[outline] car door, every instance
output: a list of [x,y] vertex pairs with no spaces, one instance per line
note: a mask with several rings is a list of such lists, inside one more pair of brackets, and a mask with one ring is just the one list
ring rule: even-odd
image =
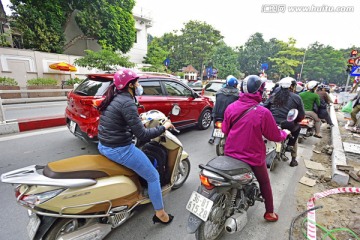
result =
[[180,114],[177,116],[171,116],[171,119],[174,125],[179,127],[188,125],[196,123],[199,117],[198,101],[194,101],[193,91],[179,82],[167,80],[162,82],[164,86],[165,92],[167,98],[166,109],[170,112],[174,104],[179,105],[180,109]]
[[140,78],[139,82],[142,86],[144,90],[143,94],[141,96],[137,96],[137,98],[140,104],[144,106],[145,109],[143,109],[139,108],[139,113],[141,113],[145,111],[154,110],[158,110],[162,112],[166,115],[170,112],[169,111],[167,107],[164,107],[167,101],[167,98],[163,92],[163,90],[159,79],[154,79],[150,80],[146,79],[142,80]]

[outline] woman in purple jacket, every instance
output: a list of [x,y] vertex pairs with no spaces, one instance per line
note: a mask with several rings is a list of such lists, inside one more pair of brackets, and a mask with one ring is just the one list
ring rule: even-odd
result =
[[[247,163],[251,166],[254,173],[259,183],[261,192],[265,202],[266,213],[264,215],[265,220],[274,222],[278,220],[278,216],[274,211],[272,191],[266,165],[266,148],[263,140],[263,136],[270,141],[280,142],[284,140],[291,131],[278,129],[275,121],[270,111],[264,107],[259,105],[262,99],[262,94],[264,90],[265,84],[257,75],[250,75],[245,78],[241,84],[241,91],[239,99],[227,107],[222,125],[222,130],[227,137],[225,148],[225,155],[235,158]],[[240,120],[236,119],[243,114]]]

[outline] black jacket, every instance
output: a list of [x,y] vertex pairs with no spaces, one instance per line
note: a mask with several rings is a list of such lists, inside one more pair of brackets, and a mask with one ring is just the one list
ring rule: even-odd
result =
[[279,124],[284,121],[286,121],[287,116],[288,112],[292,109],[297,109],[298,111],[298,116],[296,120],[294,121],[295,123],[299,122],[304,118],[305,114],[305,112],[303,104],[301,97],[296,94],[292,92],[290,92],[289,100],[288,100],[286,105],[280,108],[278,107],[274,107],[273,104],[272,105],[275,93],[271,95],[269,99],[264,103],[264,107],[268,108],[271,112],[277,124]]
[[106,109],[102,112],[100,116],[100,120],[98,128],[98,137],[101,144],[108,147],[117,147],[129,145],[132,143],[132,138],[134,134],[139,140],[143,141],[147,141],[158,136],[165,131],[165,126],[160,126],[153,128],[145,128],[142,123],[140,119],[138,114],[138,110],[133,97],[127,92],[121,92],[115,96]]
[[235,101],[238,100],[239,96],[239,90],[236,88],[227,86],[225,87],[220,89],[216,94],[216,100],[214,108],[212,112],[214,120],[223,119],[225,110],[227,107],[229,105]]

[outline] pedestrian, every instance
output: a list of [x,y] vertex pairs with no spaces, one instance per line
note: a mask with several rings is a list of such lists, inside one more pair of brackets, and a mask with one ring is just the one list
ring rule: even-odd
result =
[[[264,103],[264,107],[268,108],[271,112],[277,124],[283,129],[288,129],[291,133],[292,136],[288,139],[286,151],[291,152],[291,158],[290,166],[293,167],[299,165],[296,159],[297,155],[297,140],[301,129],[299,123],[305,117],[305,112],[302,100],[298,95],[294,93],[295,89],[297,85],[295,79],[291,77],[286,77],[278,81],[279,89],[275,91],[273,95]],[[288,112],[292,109],[298,109],[298,115],[294,122],[288,122],[287,119]]]
[[[235,101],[239,98],[239,89],[237,88],[238,84],[238,81],[234,76],[230,75],[226,78],[226,82],[225,87],[221,88],[216,94],[215,106],[214,107],[212,113],[213,120],[214,126],[217,121],[223,121],[225,109],[226,109],[228,105]],[[208,142],[212,145],[214,143],[214,139],[212,135]]]
[[353,103],[352,107],[353,107],[351,114],[352,123],[349,126],[351,127],[356,126],[357,120],[356,115],[359,113],[360,109],[360,91],[358,91],[356,96],[352,99]]
[[320,119],[325,119],[326,123],[327,121],[328,126],[327,128],[329,129],[334,126],[334,125],[331,119],[330,115],[328,111],[328,106],[333,102],[330,97],[326,90],[325,85],[319,85],[318,89],[317,90],[317,94],[319,95],[320,99],[320,106],[319,106],[317,114]]
[[350,92],[350,93],[355,92],[356,94],[357,90],[358,86],[359,86],[360,80],[360,76],[356,76],[354,79],[353,87],[352,88]]
[[238,159],[250,165],[259,183],[262,196],[264,197],[266,211],[263,217],[268,221],[274,222],[278,220],[278,216],[274,211],[272,191],[266,165],[266,149],[263,136],[271,141],[280,142],[286,139],[287,135],[290,134],[290,130],[279,130],[273,117],[270,111],[264,107],[259,105],[262,99],[262,95],[265,88],[265,83],[257,75],[249,75],[241,82],[241,92],[238,100],[229,105],[225,111],[224,118],[222,125],[222,130],[227,137],[225,148],[225,155]]
[[148,191],[149,197],[155,210],[155,214],[152,219],[154,223],[157,222],[167,224],[173,220],[173,215],[165,213],[163,202],[159,174],[156,169],[145,154],[132,143],[132,138],[134,134],[140,141],[147,141],[160,135],[168,129],[173,127],[171,123],[167,122],[164,125],[151,128],[145,128],[140,120],[137,109],[135,95],[142,95],[142,87],[138,82],[138,76],[134,71],[125,68],[115,73],[114,78],[114,82],[108,89],[106,93],[106,97],[99,107],[101,114],[98,129],[98,136],[99,140],[98,147],[100,153],[109,159],[115,162],[131,169],[148,182]]
[[307,90],[307,91],[300,93],[299,95],[302,99],[304,106],[306,116],[307,115],[311,117],[315,120],[315,132],[314,137],[319,138],[323,138],[320,134],[321,121],[317,114],[314,110],[314,103],[318,108],[320,105],[320,99],[319,95],[315,93],[317,86],[318,88],[319,82],[313,80],[308,82],[306,86]]

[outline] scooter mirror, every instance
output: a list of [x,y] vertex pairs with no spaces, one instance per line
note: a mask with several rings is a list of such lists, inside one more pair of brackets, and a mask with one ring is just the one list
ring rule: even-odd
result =
[[287,121],[290,122],[292,122],[297,118],[298,114],[298,110],[296,109],[291,109],[288,113],[287,117]]
[[179,106],[176,104],[174,105],[173,106],[173,107],[171,111],[171,114],[177,116],[180,114],[180,110],[181,110]]

